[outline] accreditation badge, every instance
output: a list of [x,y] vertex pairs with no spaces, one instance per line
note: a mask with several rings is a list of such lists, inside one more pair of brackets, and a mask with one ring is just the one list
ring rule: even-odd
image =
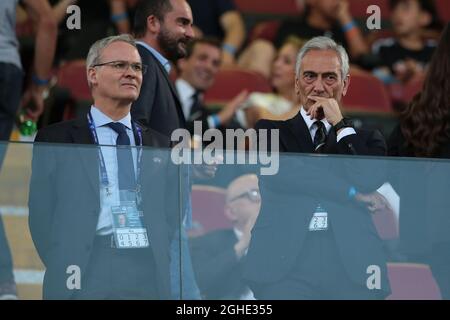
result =
[[113,222],[113,229],[116,248],[123,249],[144,248],[149,247],[149,243],[147,229],[143,224],[142,219],[142,212],[138,211],[135,201],[121,201],[120,205],[111,207]]
[[328,215],[326,211],[319,205],[316,209],[310,222],[309,229],[309,231],[323,231],[328,229],[328,218],[327,220]]

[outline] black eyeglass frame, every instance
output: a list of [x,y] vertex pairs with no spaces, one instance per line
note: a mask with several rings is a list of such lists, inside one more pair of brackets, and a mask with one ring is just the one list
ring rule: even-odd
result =
[[[91,66],[92,68],[96,67],[105,66],[110,66],[118,70],[122,69],[121,68],[114,65],[121,63],[126,64],[126,69],[123,69],[123,73],[124,72],[130,68],[135,72],[141,72],[143,76],[146,72],[148,68],[148,66],[144,64],[140,63],[133,63],[128,61],[120,60],[113,60],[115,61],[111,61],[97,64]],[[136,70],[136,66],[140,66],[141,70]]]
[[239,199],[246,198],[251,201],[257,203],[255,202],[259,202],[261,200],[261,196],[259,190],[257,189],[252,189],[230,199],[229,202],[231,202],[235,201]]

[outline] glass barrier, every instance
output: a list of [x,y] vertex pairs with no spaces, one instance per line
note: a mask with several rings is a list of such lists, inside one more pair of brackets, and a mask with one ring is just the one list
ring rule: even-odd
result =
[[450,189],[450,161],[403,158],[381,158],[350,156],[279,154],[278,172],[272,175],[261,174],[261,166],[220,165],[215,180],[194,185],[192,190],[193,224],[189,231],[191,252],[195,276],[203,299],[209,299],[436,299],[449,299],[450,273],[450,221],[448,197]]
[[[183,178],[185,167],[173,165],[169,150],[118,147],[75,145],[9,143],[0,178],[1,201],[0,208],[5,224],[5,230],[11,248],[15,279],[18,286],[18,297],[26,299],[176,299],[176,289],[181,287],[181,275],[176,260],[180,261],[181,224],[186,208],[182,201],[189,195],[180,184],[190,182]],[[8,266],[11,262],[2,232],[0,238],[2,242],[1,261],[4,266],[4,283],[12,279]],[[7,149],[4,143],[2,149]]]
[[[324,155],[271,154],[271,161],[261,161],[260,155],[227,152],[216,157],[224,163],[207,165],[202,161],[180,164],[174,150],[147,148],[101,147],[102,157],[96,146],[14,143],[0,144],[0,155],[5,158],[0,173],[0,209],[2,220],[0,227],[0,289],[7,293],[13,278],[17,284],[17,296],[21,299],[229,299],[236,300],[275,299],[448,299],[450,282],[450,216],[449,211],[450,161],[425,159],[328,156]],[[135,172],[134,188],[126,187],[120,153],[130,150]],[[187,162],[196,159],[196,155],[187,155]],[[108,165],[102,170],[101,156]]]

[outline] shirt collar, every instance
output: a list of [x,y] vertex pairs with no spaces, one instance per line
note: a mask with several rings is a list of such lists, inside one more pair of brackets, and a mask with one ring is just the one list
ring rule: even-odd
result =
[[[317,120],[315,119],[309,119],[311,118],[307,115],[305,110],[303,106],[301,108],[301,114],[307,126],[309,131],[311,131],[312,128],[311,128]],[[331,128],[331,124],[329,124],[327,120],[325,118],[320,121],[325,125],[325,126],[327,133],[329,132]]]
[[179,95],[180,99],[182,105],[183,113],[186,119],[188,119],[190,115],[192,106],[193,104],[193,97],[197,90],[193,87],[186,81],[184,79],[178,78],[175,82],[176,89]]
[[142,41],[136,41],[136,43],[141,45],[151,52],[153,55],[161,64],[167,72],[168,73],[170,73],[171,69],[171,66],[169,60],[163,56],[163,55],[153,48],[146,43]]
[[196,91],[194,87],[191,86],[188,82],[181,78],[178,78],[175,83],[177,90],[180,96],[181,100],[186,100],[190,99],[194,95]]
[[117,122],[121,123],[127,127],[128,129],[132,130],[131,120],[131,116],[130,112],[123,118],[118,121],[113,120],[103,113],[103,112],[93,105],[92,105],[90,110],[93,121],[96,128],[98,128],[106,125],[112,122]]

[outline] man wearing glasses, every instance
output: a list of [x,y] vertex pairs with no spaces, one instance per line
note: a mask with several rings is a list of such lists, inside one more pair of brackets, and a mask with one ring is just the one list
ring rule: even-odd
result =
[[251,230],[258,216],[261,204],[261,199],[258,186],[258,177],[252,173],[237,178],[231,182],[227,190],[224,214],[233,223],[233,228],[213,231],[205,235],[191,240],[191,249],[195,274],[200,288],[202,297],[206,299],[224,299],[243,300],[254,299],[252,293],[242,280],[242,264],[250,242]]
[[[167,212],[177,212],[174,208],[168,208],[166,184],[169,179],[167,169],[170,164],[168,155],[140,148],[146,146],[165,148],[169,147],[169,140],[160,134],[134,121],[130,114],[131,103],[138,98],[146,67],[142,62],[133,39],[128,34],[101,39],[92,45],[87,58],[87,76],[94,103],[85,118],[60,123],[44,128],[37,133],[36,142],[73,143],[79,146],[62,146],[35,143],[29,202],[30,213],[29,221],[32,237],[39,254],[46,267],[43,297],[49,299],[166,299],[170,297],[169,242],[174,227]],[[121,215],[128,221],[125,225],[119,223]],[[82,143],[101,147],[81,147]]]

